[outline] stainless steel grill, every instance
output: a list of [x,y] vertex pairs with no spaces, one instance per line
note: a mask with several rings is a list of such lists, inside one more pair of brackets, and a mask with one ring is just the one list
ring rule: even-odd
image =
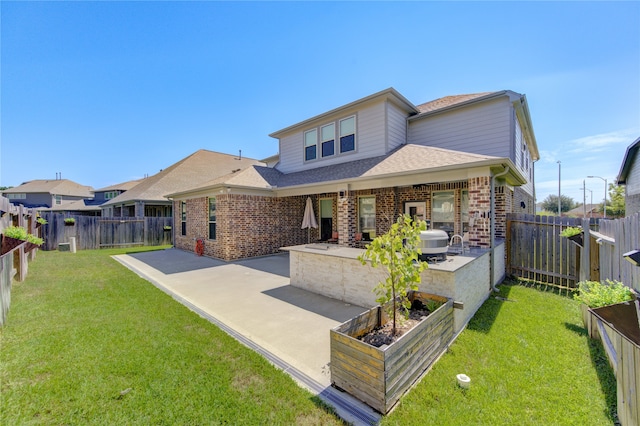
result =
[[446,260],[446,256],[448,249],[448,234],[442,230],[428,230],[426,231],[421,231],[420,236],[420,248],[422,253],[419,257],[421,261],[426,261],[434,259],[437,260]]

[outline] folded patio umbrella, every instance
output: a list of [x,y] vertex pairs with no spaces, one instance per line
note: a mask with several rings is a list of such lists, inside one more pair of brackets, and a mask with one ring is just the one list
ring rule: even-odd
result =
[[313,209],[312,201],[309,196],[306,201],[306,204],[302,222],[301,229],[308,229],[308,242],[310,242],[310,228],[317,228],[318,226]]

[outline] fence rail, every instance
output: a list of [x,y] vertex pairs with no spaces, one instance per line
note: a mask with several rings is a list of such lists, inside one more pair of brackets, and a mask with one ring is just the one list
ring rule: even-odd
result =
[[[165,231],[164,226],[172,226],[172,217],[156,217],[134,218],[79,216],[72,216],[59,213],[45,212],[42,216],[49,222],[43,227],[43,236],[45,240],[43,250],[57,250],[59,244],[69,242],[71,237],[75,237],[77,250],[145,245],[152,246],[171,244],[172,240],[172,231]],[[66,225],[64,219],[68,217],[75,218],[75,224],[71,226]]]

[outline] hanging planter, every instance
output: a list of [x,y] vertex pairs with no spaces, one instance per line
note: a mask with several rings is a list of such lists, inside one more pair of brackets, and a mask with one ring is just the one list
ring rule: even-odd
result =
[[15,238],[9,237],[3,234],[2,238],[2,242],[0,256],[4,256],[9,253],[16,249],[21,245],[26,243],[25,241]]
[[75,219],[73,218],[65,218],[64,221],[65,226],[74,226],[75,224]]
[[4,229],[2,239],[1,255],[3,256],[11,252],[25,243],[25,253],[32,250],[43,244],[43,239],[27,233],[26,229],[22,227],[11,226]]
[[569,226],[561,232],[560,236],[568,238],[570,241],[574,242],[577,246],[583,247],[583,237],[584,233],[582,227],[573,227]]

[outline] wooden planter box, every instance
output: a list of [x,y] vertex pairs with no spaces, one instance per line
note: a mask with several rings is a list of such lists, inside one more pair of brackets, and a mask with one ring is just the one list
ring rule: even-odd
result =
[[596,322],[594,320],[593,314],[590,308],[586,304],[582,303],[580,305],[582,315],[583,323],[587,331],[588,336],[595,339],[599,337],[599,335]]
[[331,330],[330,331],[331,359],[330,367],[332,384],[359,399],[381,413],[386,414],[412,385],[444,351],[454,336],[453,300],[439,296],[412,291],[409,296],[411,300],[418,299],[424,301],[431,299],[443,302],[441,306],[393,343],[379,348],[372,346],[356,338],[387,322],[385,311],[379,306],[371,309]]

